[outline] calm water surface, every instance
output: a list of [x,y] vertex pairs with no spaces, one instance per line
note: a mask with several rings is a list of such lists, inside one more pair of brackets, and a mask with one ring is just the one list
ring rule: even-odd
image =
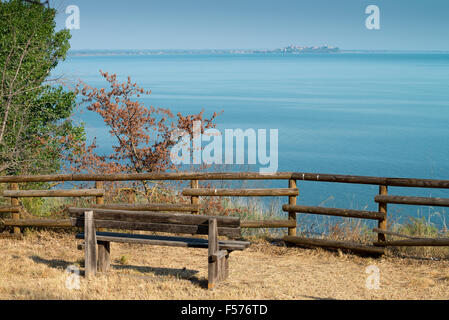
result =
[[[230,128],[279,129],[279,171],[292,171],[402,177],[449,179],[449,54],[339,54],[271,55],[210,55],[72,56],[58,66],[56,72],[73,81],[80,79],[95,87],[103,87],[107,84],[101,78],[98,70],[116,73],[123,81],[128,75],[141,86],[152,91],[151,95],[142,99],[145,104],[169,108],[175,112],[196,113],[204,109],[207,115],[223,109],[224,113],[216,120],[218,129]],[[377,209],[372,197],[377,193],[377,188],[369,186],[303,182],[299,184],[301,191],[300,202],[313,205],[321,204],[336,207]],[[86,123],[89,138],[96,136],[103,151],[109,151],[113,142],[101,119],[87,110],[77,116]],[[438,223],[443,209],[391,206],[391,212],[397,217],[408,215],[430,215]],[[439,190],[411,190],[391,188],[391,193],[412,195],[449,197],[448,192]],[[283,181],[272,186],[283,186]],[[250,170],[258,169],[250,166]]]

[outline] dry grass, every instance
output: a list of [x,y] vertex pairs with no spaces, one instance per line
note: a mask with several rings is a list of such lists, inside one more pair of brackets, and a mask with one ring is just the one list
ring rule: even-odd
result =
[[[23,241],[0,239],[2,246],[0,257],[0,299],[7,299],[281,299],[449,299],[449,260],[438,261],[387,256],[380,259],[366,258],[321,250],[309,250],[270,244],[259,239],[248,249],[242,252],[232,252],[230,262],[230,278],[212,291],[204,289],[207,277],[206,250],[121,244],[112,243],[112,271],[87,281],[82,275],[79,291],[66,289],[67,267],[74,264],[82,264],[83,252],[75,249],[78,241],[70,234],[41,232],[29,234]],[[380,290],[367,290],[365,284],[367,275],[364,268],[375,264],[380,270]]]

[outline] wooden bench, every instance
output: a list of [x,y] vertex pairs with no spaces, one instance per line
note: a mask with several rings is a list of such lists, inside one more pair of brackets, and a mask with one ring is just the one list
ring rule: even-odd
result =
[[[72,226],[84,228],[84,232],[76,235],[77,239],[84,239],[85,259],[85,273],[86,277],[96,274],[97,270],[105,272],[110,268],[110,243],[115,242],[167,246],[202,248],[208,248],[208,288],[213,289],[216,283],[227,278],[229,267],[228,263],[229,255],[233,251],[246,249],[251,243],[245,241],[231,240],[219,240],[218,236],[226,236],[233,239],[241,238],[240,219],[236,217],[211,216],[173,213],[166,213],[146,211],[134,211],[88,208],[69,208]],[[131,234],[127,233],[97,232],[95,228],[102,228],[128,230],[139,230],[179,234],[208,234],[208,239],[189,237]]]

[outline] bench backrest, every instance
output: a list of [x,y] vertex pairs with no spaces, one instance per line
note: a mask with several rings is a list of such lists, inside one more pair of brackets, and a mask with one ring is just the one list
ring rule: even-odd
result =
[[218,234],[234,238],[241,238],[240,219],[237,217],[210,216],[202,215],[183,214],[177,213],[166,213],[146,211],[142,211],[138,212],[134,211],[104,209],[86,208],[69,208],[68,210],[71,216],[71,220],[72,226],[79,227],[84,227],[84,212],[89,211],[93,211],[93,215],[95,228],[103,228],[129,230],[136,230],[160,232],[188,234],[208,234],[209,219],[213,218],[217,220]]

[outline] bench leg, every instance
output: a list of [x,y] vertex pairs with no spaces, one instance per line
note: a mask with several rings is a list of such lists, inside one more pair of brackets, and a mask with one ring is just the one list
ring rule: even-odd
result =
[[229,252],[224,258],[223,256],[222,263],[222,271],[221,269],[222,275],[222,280],[224,280],[228,278],[229,274]]
[[228,275],[229,262],[228,264],[229,253],[225,250],[219,250],[218,253],[217,257],[218,257],[217,261],[218,269],[218,281],[222,281],[226,279],[227,279]]
[[224,264],[224,272],[223,270],[224,275],[224,279],[227,279],[229,276],[229,261],[230,255],[233,251],[231,250],[229,251],[228,251],[226,255],[224,261],[225,259]]
[[208,289],[214,289],[215,285],[219,280],[219,266],[218,261],[214,261],[214,262],[209,261],[208,268]]
[[222,281],[223,279],[223,273],[224,261],[224,257],[220,258],[219,258],[217,262],[218,266],[218,276],[217,274],[218,281]]
[[84,234],[85,240],[85,277],[96,276],[97,266],[97,249],[96,232],[94,224],[93,215],[93,211],[85,212],[85,230]]
[[216,283],[219,279],[219,261],[213,258],[218,254],[218,236],[217,219],[209,219],[208,246],[208,289],[213,289]]
[[110,242],[108,241],[98,241],[98,271],[101,272],[106,272],[109,270],[110,266]]
[[215,283],[224,280],[228,277],[228,263],[229,253],[225,250],[220,250],[215,253],[209,257],[209,289],[212,289],[214,287]]

